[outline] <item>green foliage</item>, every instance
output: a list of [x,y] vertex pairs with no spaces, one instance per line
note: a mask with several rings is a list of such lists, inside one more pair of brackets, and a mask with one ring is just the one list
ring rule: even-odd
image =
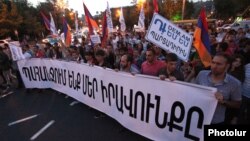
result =
[[29,35],[33,39],[40,36],[43,29],[39,17],[39,13],[36,8],[32,7],[27,1],[15,2],[5,1],[0,3],[1,10],[0,11],[0,38],[3,38],[10,37],[13,39],[17,39],[16,35],[14,33],[15,30],[17,30],[19,34],[19,38],[21,38],[25,35]]
[[[0,38],[4,38],[12,36],[14,34],[14,30],[18,29],[18,28],[21,24],[23,21],[23,20],[22,16],[18,13],[16,6],[13,2],[7,4],[2,2],[1,3],[0,21]],[[8,4],[9,4],[10,9],[8,9]]]
[[180,18],[182,18],[180,13],[178,13],[172,17],[171,18],[172,21],[177,21],[182,19]]
[[174,0],[176,1],[170,0],[167,0],[163,1],[162,5],[162,9],[160,9],[160,14],[161,14],[168,19],[172,19],[171,18],[179,13],[181,13],[182,9],[182,4],[183,0]]

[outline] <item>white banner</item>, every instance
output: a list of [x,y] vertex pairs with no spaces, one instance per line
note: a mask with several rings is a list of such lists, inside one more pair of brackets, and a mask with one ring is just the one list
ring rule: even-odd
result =
[[124,31],[125,33],[126,27],[125,19],[124,19],[122,7],[121,6],[120,13],[119,21],[120,23],[120,29],[123,33]]
[[165,50],[174,53],[181,59],[185,61],[188,61],[191,47],[193,39],[191,35],[187,33],[183,30],[163,17],[156,13],[155,12],[146,36],[146,39],[151,42]]
[[203,140],[203,124],[210,124],[217,104],[214,94],[216,89],[176,81],[172,82],[159,80],[158,78],[139,75],[133,75],[126,73],[116,72],[116,71],[88,65],[49,59],[32,59],[28,60],[22,60],[18,61],[19,69],[26,88],[51,88],[66,94],[80,101],[85,104],[103,112],[104,113],[115,119],[125,127],[152,140],[163,141],[176,141],[199,140]]
[[108,32],[111,33],[113,32],[113,24],[112,20],[111,11],[109,7],[109,3],[107,1],[107,7],[106,11],[107,23]]
[[145,16],[143,7],[142,5],[141,9],[138,22],[138,25],[143,32],[145,29],[145,22],[144,24]]

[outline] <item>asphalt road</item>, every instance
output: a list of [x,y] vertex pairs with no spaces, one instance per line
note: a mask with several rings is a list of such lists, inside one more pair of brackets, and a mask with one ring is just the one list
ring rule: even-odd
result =
[[55,91],[49,90],[43,90],[41,93],[37,90],[33,90],[28,94],[25,89],[14,89],[13,93],[4,97],[0,96],[0,141],[26,141],[30,140],[41,141],[147,141],[147,139],[126,129],[115,120],[107,116],[100,118],[95,118],[95,115],[99,115],[99,112],[81,103],[73,104],[75,100],[63,94],[60,94]]

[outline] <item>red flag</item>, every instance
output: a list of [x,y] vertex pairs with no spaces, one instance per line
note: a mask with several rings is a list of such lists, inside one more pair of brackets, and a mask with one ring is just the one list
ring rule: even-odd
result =
[[98,26],[96,22],[93,18],[85,4],[83,3],[84,10],[85,14],[85,21],[87,22],[89,30],[89,35],[93,35],[94,33],[94,28],[98,28]]
[[158,1],[157,0],[153,0],[154,12],[158,13],[159,12],[158,5]]
[[101,43],[101,47],[104,48],[106,47],[106,44],[108,36],[107,20],[107,15],[106,17],[107,13],[106,15],[107,10],[105,10],[102,22],[102,37],[103,35]]
[[194,33],[194,40],[193,44],[197,51],[201,60],[205,67],[211,66],[210,65],[212,58],[210,54],[211,49],[210,44],[210,42],[208,32],[208,28],[206,18],[205,10],[206,9],[202,8],[200,13],[197,26]]
[[68,48],[70,46],[71,42],[71,32],[70,31],[71,29],[67,22],[65,18],[63,18],[63,27],[65,40],[65,44]]

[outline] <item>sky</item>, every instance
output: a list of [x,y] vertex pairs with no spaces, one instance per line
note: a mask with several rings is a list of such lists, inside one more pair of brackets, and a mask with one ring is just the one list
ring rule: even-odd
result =
[[[110,7],[119,7],[124,6],[131,5],[132,0],[72,0],[68,0],[69,4],[69,8],[71,9],[71,8],[78,11],[79,15],[84,13],[83,6],[83,1],[89,10],[91,14],[92,15],[96,15],[96,11],[100,12],[105,10],[107,6],[107,1],[108,1]],[[34,5],[36,5],[40,2],[44,2],[46,0],[27,0]]]
[[[84,13],[83,6],[83,1],[89,10],[92,16],[97,14],[95,13],[97,12],[104,11],[106,9],[107,5],[107,1],[108,1],[110,8],[114,7],[118,7],[131,5],[131,3],[133,0],[68,0],[69,4],[69,8],[71,9],[71,8],[78,11],[79,15]],[[46,0],[27,0],[30,2],[34,4],[35,5],[40,2],[44,2]],[[194,2],[199,0],[193,0]],[[64,0],[65,2],[67,1],[65,0]]]

